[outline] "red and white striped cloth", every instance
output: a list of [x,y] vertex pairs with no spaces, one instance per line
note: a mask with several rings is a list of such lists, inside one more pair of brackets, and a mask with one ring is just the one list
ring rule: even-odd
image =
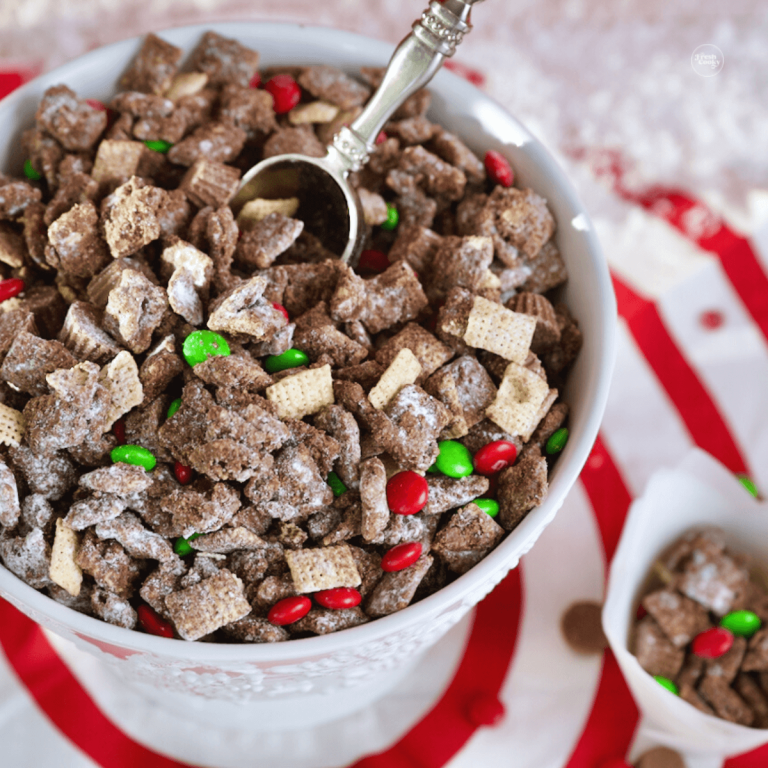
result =
[[[602,599],[605,567],[613,555],[629,505],[656,469],[676,465],[692,446],[701,446],[736,474],[748,474],[760,488],[768,488],[768,222],[744,236],[693,195],[669,187],[630,187],[633,170],[618,152],[569,147],[563,154],[588,202],[613,271],[620,318],[617,368],[602,430],[580,479],[554,523],[519,567],[438,647],[431,663],[372,710],[308,734],[230,735],[203,732],[112,688],[82,659],[66,649],[7,604],[0,602],[0,764],[21,768],[52,766],[67,768],[167,768],[190,765],[319,768],[353,765],[357,768],[465,768],[481,765],[527,768],[598,768],[630,753],[639,715],[610,651],[600,660],[573,656],[558,633],[560,612],[575,599]],[[767,747],[728,760],[723,768],[757,768],[768,764]],[[31,73],[20,68],[0,73],[0,96],[20,84]],[[507,712],[495,727],[483,727],[480,721],[499,699]],[[453,68],[480,86],[486,79],[481,72],[456,63]]]

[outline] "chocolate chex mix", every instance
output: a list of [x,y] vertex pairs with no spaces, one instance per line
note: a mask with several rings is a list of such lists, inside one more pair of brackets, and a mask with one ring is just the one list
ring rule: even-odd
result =
[[[293,151],[320,157],[337,131],[357,116],[381,80],[381,70],[366,67],[357,78],[327,65],[259,70],[259,53],[208,31],[184,64],[181,49],[149,34],[109,105],[100,105],[60,84],[47,90],[22,141],[26,179],[0,175],[0,271],[5,299],[0,305],[0,560],[16,577],[69,607],[117,625],[195,641],[261,643],[338,631],[398,611],[460,577],[495,548],[547,494],[548,468],[558,453],[568,412],[557,393],[582,344],[578,324],[555,296],[567,275],[552,236],[556,225],[545,200],[532,190],[509,187],[486,175],[482,161],[459,138],[428,119],[429,91],[413,94],[391,119],[367,166],[351,176],[365,212],[365,250],[357,267],[342,264],[304,220],[298,198],[250,200],[236,215],[229,206],[244,173],[262,158]],[[677,598],[681,606],[708,599],[706,611],[721,611],[722,594],[706,594],[691,573]],[[731,694],[756,711],[760,682],[742,671]],[[674,626],[675,644],[708,622],[701,608]],[[683,651],[673,643],[657,668],[675,675],[683,668]],[[751,594],[736,565],[723,577],[740,601]],[[755,643],[733,669],[758,670],[765,650]],[[700,684],[696,690],[714,706],[729,695]],[[301,96],[291,109],[279,91],[287,83]],[[654,638],[672,630],[662,623],[647,630]]]

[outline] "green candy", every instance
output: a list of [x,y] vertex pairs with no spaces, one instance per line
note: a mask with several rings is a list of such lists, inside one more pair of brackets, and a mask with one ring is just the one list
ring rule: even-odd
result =
[[499,506],[498,502],[492,499],[476,499],[473,503],[477,505],[482,510],[487,513],[490,517],[495,518],[498,514],[499,510]]
[[26,177],[31,180],[36,181],[42,179],[42,175],[34,168],[30,159],[27,159],[24,164],[23,170]]
[[203,535],[199,533],[192,533],[188,538],[180,537],[175,541],[173,549],[175,553],[181,557],[184,557],[190,554],[194,551],[189,542]]
[[331,471],[326,478],[327,483],[331,488],[335,497],[339,497],[347,491],[347,488],[337,474],[333,471]]
[[434,463],[425,471],[428,473],[434,474],[439,472],[436,463]]
[[280,355],[270,355],[265,359],[264,366],[267,372],[271,374],[305,365],[309,362],[309,358],[303,351],[291,348]]
[[173,400],[170,405],[167,411],[167,420],[174,416],[181,406],[182,402],[181,398],[176,398],[178,399]]
[[728,613],[721,619],[720,626],[726,628],[735,635],[747,637],[750,637],[761,628],[762,623],[760,618],[754,612],[746,610],[739,610]]
[[759,498],[759,493],[757,488],[753,481],[746,475],[737,475],[738,479],[748,492],[755,498]]
[[397,209],[393,203],[387,203],[387,220],[380,225],[383,230],[390,231],[394,230],[397,226],[399,222],[399,214]]
[[160,153],[164,154],[168,152],[173,145],[172,143],[166,141],[160,140],[148,140],[143,143],[151,150]]
[[562,427],[553,433],[548,440],[545,446],[545,451],[547,455],[552,455],[561,452],[567,444],[569,437],[569,429]]
[[111,452],[111,458],[114,463],[124,463],[143,467],[147,471],[153,470],[156,465],[156,459],[149,450],[137,445],[124,445],[114,448]]
[[675,695],[679,695],[679,690],[677,685],[671,680],[667,678],[660,675],[655,675],[653,679],[663,687]]
[[439,454],[435,462],[437,469],[445,475],[456,478],[460,478],[470,475],[473,471],[473,462],[471,454],[464,445],[456,441],[450,440],[438,442]]
[[230,349],[226,340],[218,334],[208,330],[202,330],[200,331],[195,331],[186,338],[183,345],[183,354],[189,365],[193,367],[197,364],[201,363],[214,356],[230,356]]

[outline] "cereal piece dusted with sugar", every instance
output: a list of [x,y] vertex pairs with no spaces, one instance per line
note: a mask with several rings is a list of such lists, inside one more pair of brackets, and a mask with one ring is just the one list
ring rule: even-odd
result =
[[717,615],[722,616],[734,609],[734,604],[740,604],[745,594],[749,580],[748,570],[725,552],[715,552],[711,547],[701,546],[695,549],[687,563],[677,586],[680,591]]
[[35,116],[38,127],[44,130],[55,139],[67,150],[75,152],[90,150],[107,126],[107,114],[90,106],[84,99],[80,99],[71,89],[64,85],[49,87],[43,96]]
[[94,306],[83,301],[75,301],[70,305],[58,338],[76,357],[98,363],[103,363],[119,353],[120,348],[113,338],[102,329],[103,313]]
[[44,222],[48,227],[63,214],[70,210],[73,206],[89,201],[93,202],[97,199],[99,190],[98,184],[86,173],[73,173],[62,180],[61,186],[46,207]]
[[94,531],[101,540],[113,539],[119,542],[131,556],[138,558],[152,559],[171,565],[178,563],[178,558],[166,538],[144,527],[138,517],[132,513],[126,511],[111,520],[99,523],[94,527]]
[[245,596],[243,582],[229,570],[221,569],[214,575],[186,589],[168,595],[165,601],[171,618],[180,636],[187,641],[197,640],[228,624],[240,620],[251,612],[251,606]]
[[360,493],[362,505],[362,524],[361,531],[363,538],[367,541],[372,541],[385,531],[390,519],[390,511],[388,506],[386,493],[387,477],[385,467],[379,459],[374,457],[361,463],[360,468]]
[[377,226],[387,221],[388,217],[388,210],[386,202],[382,196],[363,187],[359,187],[357,191],[363,211],[363,218],[365,223],[370,226]]
[[193,163],[182,179],[179,186],[194,204],[201,207],[206,206],[218,207],[227,204],[237,191],[239,184],[241,171],[237,168],[207,159],[203,157]]
[[158,210],[164,198],[163,190],[150,186],[142,186],[138,177],[132,177],[129,181],[117,188],[113,194],[105,200],[106,210],[104,217],[104,230],[107,243],[114,258],[132,255],[144,246],[157,239],[160,234],[160,226],[157,217]]
[[463,171],[445,162],[439,157],[420,146],[411,146],[403,150],[400,162],[400,168],[407,173],[415,178],[419,184],[429,196],[455,201],[462,198],[466,184],[466,177]]
[[202,158],[211,162],[224,163],[231,162],[238,156],[244,145],[246,138],[246,132],[231,123],[207,123],[198,128],[191,134],[175,144],[168,153],[168,159],[173,163],[189,167]]
[[257,224],[273,214],[278,214],[288,218],[292,217],[298,212],[300,201],[297,197],[271,199],[255,198],[246,202],[238,214],[237,219],[238,226],[245,232],[255,228]]
[[314,549],[304,549],[285,552],[285,558],[290,569],[292,580],[298,593],[309,593],[339,587],[356,587],[362,582],[354,559],[349,548],[345,543],[340,545]]
[[369,393],[369,398],[372,405],[379,410],[385,407],[397,394],[404,386],[415,383],[423,370],[418,359],[407,346],[400,350],[382,375],[378,383]]
[[551,392],[545,380],[525,367],[512,362],[507,367],[495,399],[486,410],[486,416],[511,435],[520,435],[524,441],[530,437],[542,416],[541,406]]
[[60,517],[56,520],[55,535],[51,553],[51,561],[49,574],[51,581],[63,588],[71,595],[75,597],[79,594],[83,578],[81,569],[76,562],[76,556],[79,540],[77,533],[66,525]]
[[697,635],[710,627],[710,623],[707,611],[698,604],[671,588],[664,588],[651,593],[643,598],[642,605],[657,622],[671,642],[677,647],[684,647]]
[[359,607],[343,609],[336,609],[314,608],[301,619],[289,626],[289,630],[296,633],[309,632],[316,635],[322,635],[361,625],[370,620]]
[[173,272],[166,289],[168,301],[172,310],[192,326],[198,326],[202,324],[204,318],[203,313],[203,307],[200,297],[195,289],[193,276],[185,269],[178,269]]
[[19,501],[18,490],[16,479],[14,474],[4,461],[0,460],[0,525],[11,531],[16,525],[21,514],[21,509]]
[[4,356],[9,350],[17,336],[23,333],[27,333],[37,335],[37,328],[34,316],[30,311],[19,308],[4,312],[0,312],[0,356]]
[[634,652],[642,668],[652,675],[659,675],[672,679],[676,677],[682,667],[685,653],[684,649],[675,647],[666,636],[659,626],[651,616],[646,616],[637,624],[636,631]]
[[347,336],[336,328],[327,312],[326,302],[319,302],[314,309],[296,319],[296,329],[293,336],[296,347],[305,352],[312,361],[321,360],[325,356],[331,359],[334,366],[358,365],[368,354],[367,348]]
[[49,576],[50,566],[50,546],[46,540],[41,529],[37,528],[31,531],[25,536],[10,538],[0,537],[0,558],[7,568],[26,583],[36,589],[41,589],[52,583]]
[[392,263],[402,260],[406,260],[417,273],[423,274],[431,267],[434,257],[442,240],[441,236],[426,227],[415,225],[405,227],[401,225],[398,229],[398,235],[389,252],[388,256]]
[[234,334],[245,334],[254,340],[259,341],[271,338],[277,331],[287,324],[284,315],[262,296],[267,286],[267,279],[262,275],[257,275],[249,280],[231,289],[217,298],[210,306],[210,313],[207,324],[210,329],[216,331],[223,331]]
[[59,341],[44,340],[33,334],[23,331],[17,335],[0,368],[0,378],[8,382],[21,391],[32,396],[47,395],[49,391],[45,376],[59,368],[71,368],[79,362]]
[[698,689],[699,692],[721,718],[731,722],[746,726],[752,725],[754,720],[754,713],[747,704],[724,679],[711,676],[705,676]]
[[463,339],[471,347],[484,349],[516,363],[525,363],[537,322],[533,317],[513,312],[495,302],[476,295],[467,320],[467,326]]
[[407,323],[404,328],[380,347],[376,353],[376,361],[387,367],[403,349],[409,349],[418,359],[422,369],[415,383],[422,384],[430,375],[453,357],[454,353],[452,348],[439,340],[428,331],[416,323]]
[[207,289],[213,276],[214,268],[213,260],[208,255],[184,240],[177,239],[163,249],[161,260],[172,270],[183,270],[189,273],[195,288],[203,290]]
[[235,257],[238,262],[247,267],[256,267],[263,269],[271,266],[275,259],[292,245],[303,229],[304,225],[300,220],[290,218],[280,213],[275,212],[268,215],[254,224],[251,229],[245,231],[237,246]]
[[563,260],[557,247],[552,240],[548,240],[542,247],[537,255],[526,262],[526,269],[530,273],[522,285],[523,290],[536,293],[545,293],[564,283],[567,278],[567,271]]
[[122,546],[115,541],[100,541],[92,531],[87,531],[82,538],[75,557],[75,563],[84,572],[92,576],[98,586],[122,599],[127,599],[131,597],[135,588],[135,583],[141,574],[141,568],[138,562],[127,555]]
[[4,404],[0,403],[0,444],[16,447],[20,442],[26,431],[26,420],[22,413]]
[[552,304],[543,296],[535,293],[521,292],[513,296],[505,306],[515,312],[530,315],[536,319],[536,325],[531,344],[531,349],[535,354],[540,354],[550,348],[560,340],[561,333],[556,315]]
[[369,596],[365,604],[365,612],[372,617],[376,617],[388,615],[407,607],[412,601],[417,589],[433,562],[433,558],[429,555],[422,555],[416,563],[402,570],[384,574]]
[[12,447],[9,452],[12,467],[24,475],[32,493],[41,495],[50,500],[59,500],[78,482],[74,464],[64,452],[53,452],[46,454],[36,454],[26,445],[21,445],[17,447]]
[[154,285],[141,273],[130,269],[124,269],[117,284],[110,292],[103,320],[104,328],[136,354],[146,351],[150,346],[153,332],[159,325],[168,305],[168,299],[164,289]]
[[194,533],[206,533],[216,531],[231,520],[240,508],[239,496],[231,487],[224,483],[215,483],[212,487],[200,485],[199,490],[195,485],[176,489],[168,497],[161,500],[161,507],[173,515],[173,524],[185,538]]
[[130,66],[120,80],[121,89],[153,94],[163,94],[168,88],[177,70],[177,66],[182,56],[182,51],[151,32],[145,38],[141,48]]
[[397,262],[381,274],[366,282],[366,296],[367,302],[365,312],[361,319],[369,333],[375,334],[397,323],[403,323],[413,319],[427,306],[428,302],[418,278],[412,269],[404,262]]
[[437,155],[464,172],[469,182],[473,184],[480,184],[485,181],[486,175],[483,162],[469,149],[465,143],[455,135],[440,127],[437,127],[432,142],[432,147]]
[[283,154],[300,154],[312,157],[323,157],[327,150],[317,137],[310,125],[300,125],[277,129],[264,144],[264,159]]
[[475,504],[471,503],[453,514],[445,527],[438,532],[431,548],[442,558],[450,570],[460,574],[464,573],[481,559],[501,541],[505,530]]
[[127,269],[131,269],[142,274],[155,284],[157,280],[152,270],[144,263],[134,258],[127,257],[113,260],[106,268],[92,278],[88,284],[86,291],[88,298],[93,305],[103,309],[107,305],[110,291],[117,287],[122,272]]
[[106,590],[96,587],[91,594],[91,607],[94,614],[106,622],[127,629],[135,628],[137,621],[137,614],[131,603]]
[[190,69],[206,73],[210,85],[225,85],[229,83],[234,83],[247,88],[256,71],[259,63],[259,53],[244,46],[235,40],[224,37],[212,31],[207,31],[203,36],[198,44],[191,54],[189,64]]
[[143,402],[144,396],[137,365],[130,352],[123,350],[103,369],[100,378],[102,383],[108,390],[110,394],[110,402],[105,427],[107,429],[111,428],[115,421]]
[[354,417],[340,405],[330,405],[315,416],[314,423],[316,427],[323,430],[333,437],[340,445],[340,455],[336,465],[337,472],[342,480],[348,487],[356,485],[359,477],[359,464],[361,456],[360,447],[360,429]]
[[427,481],[429,488],[428,501],[423,510],[424,515],[438,515],[461,506],[468,504],[486,493],[490,485],[488,478],[478,475],[472,475],[462,478],[452,478],[440,475],[427,475]]
[[116,494],[126,496],[146,490],[152,485],[152,476],[141,467],[120,462],[106,467],[102,467],[82,475],[79,480],[79,485],[89,490],[100,493]]
[[46,249],[46,261],[51,266],[79,277],[91,277],[109,263],[109,251],[100,233],[98,213],[92,201],[87,201],[62,214],[50,227],[48,233],[50,245]]
[[450,236],[443,238],[432,260],[428,285],[430,298],[436,300],[447,295],[452,288],[461,287],[477,293],[488,273],[488,268],[493,260],[493,245],[490,237],[469,236],[461,238]]
[[213,533],[202,535],[189,543],[195,551],[219,554],[229,554],[236,551],[266,548],[266,543],[262,538],[243,527],[235,527],[233,528],[224,528]]
[[233,124],[245,131],[249,139],[266,135],[277,129],[272,97],[270,93],[262,89],[244,87],[231,83],[224,87],[221,93],[221,99],[219,111],[219,119]]
[[132,177],[138,174],[139,165],[146,148],[142,142],[128,141],[104,140],[99,145],[91,174],[92,179],[99,184],[101,189],[111,191],[110,187],[115,187],[125,183]]
[[278,410],[278,415],[281,419],[288,418],[300,419],[305,416],[317,413],[327,406],[334,404],[334,392],[330,365],[324,365],[319,368],[307,370],[282,379],[266,389],[266,398],[275,403]]
[[332,103],[345,110],[362,105],[366,102],[371,93],[370,89],[347,75],[339,69],[326,65],[317,65],[305,68],[298,78],[298,83],[315,97]]
[[175,342],[175,337],[170,335],[161,340],[147,355],[139,371],[139,378],[143,389],[145,401],[149,403],[162,394],[173,379],[185,370],[185,366],[181,356],[176,353]]
[[74,503],[70,508],[65,520],[66,524],[73,530],[80,531],[100,523],[105,523],[119,516],[126,508],[127,502],[118,496],[110,494],[103,494],[80,500]]
[[513,530],[531,509],[540,505],[548,494],[547,461],[540,455],[529,453],[519,459],[517,463],[503,471],[499,477],[498,499],[500,506],[498,522],[506,530]]
[[274,625],[264,618],[258,618],[252,615],[248,615],[241,619],[222,627],[222,632],[230,638],[239,642],[248,643],[267,643],[280,642],[289,639],[289,633],[285,628]]
[[20,268],[24,265],[27,249],[23,237],[13,229],[11,225],[0,221],[0,262],[16,269]]

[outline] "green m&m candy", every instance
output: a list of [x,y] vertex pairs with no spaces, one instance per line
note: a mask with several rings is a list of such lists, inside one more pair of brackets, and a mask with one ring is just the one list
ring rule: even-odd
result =
[[175,553],[181,557],[184,557],[190,554],[194,551],[189,542],[197,538],[202,534],[198,533],[194,533],[187,537],[180,537],[175,541],[173,549]]
[[383,230],[390,231],[394,230],[397,226],[399,222],[399,214],[397,209],[393,203],[387,203],[387,220],[380,225]]
[[164,154],[168,152],[173,145],[172,143],[162,140],[148,140],[144,142],[145,146],[151,150],[160,153]]
[[187,362],[191,366],[201,363],[214,356],[230,356],[230,349],[228,343],[222,336],[214,332],[207,330],[202,330],[191,333],[185,340],[183,346],[183,354]]
[[291,348],[280,355],[271,355],[266,358],[264,365],[267,372],[271,374],[305,365],[309,362],[309,358],[303,351]]
[[167,419],[170,419],[179,409],[182,403],[181,398],[176,398],[178,399],[173,400],[170,405],[167,411]]
[[335,497],[338,497],[347,491],[347,488],[337,474],[333,471],[331,471],[326,478],[327,483],[331,488]]
[[450,440],[438,442],[439,453],[435,463],[438,470],[449,477],[460,478],[470,475],[473,471],[473,462],[471,454],[464,445],[456,441]]
[[671,680],[667,678],[660,675],[655,675],[654,677],[655,681],[675,695],[679,695],[679,690],[677,685]]
[[498,502],[492,499],[475,499],[473,503],[477,505],[482,510],[487,513],[490,517],[495,518],[498,514],[499,510],[499,506]]
[[30,159],[27,159],[24,164],[23,169],[25,176],[29,179],[35,181],[42,179],[42,174],[40,173],[34,168]]
[[761,628],[762,623],[760,618],[754,612],[746,610],[737,610],[727,614],[720,620],[720,626],[730,631],[733,635],[750,637]]
[[569,435],[569,429],[562,427],[553,433],[548,440],[545,446],[545,451],[547,455],[557,454],[563,450],[568,441]]
[[147,471],[153,470],[156,465],[156,460],[152,453],[143,447],[136,445],[121,445],[113,449],[110,455],[113,463],[124,463],[143,467]]

